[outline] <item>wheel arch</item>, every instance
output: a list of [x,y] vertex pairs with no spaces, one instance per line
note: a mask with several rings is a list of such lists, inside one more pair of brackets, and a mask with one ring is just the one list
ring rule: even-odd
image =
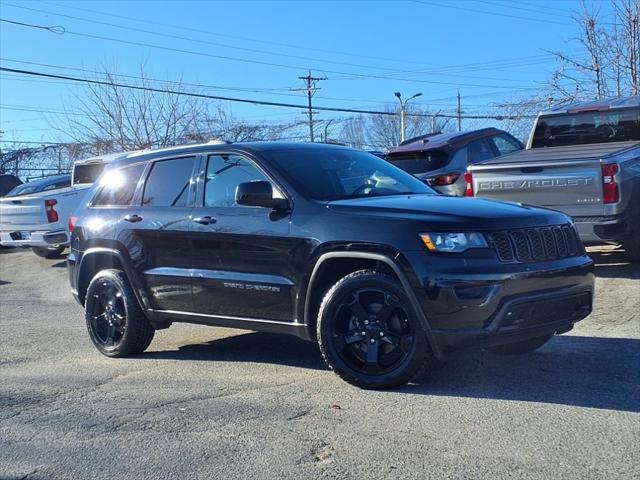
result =
[[77,283],[77,291],[80,302],[84,307],[87,289],[91,280],[99,271],[107,269],[117,269],[123,271],[125,276],[129,282],[136,297],[141,307],[145,309],[145,304],[135,281],[135,277],[131,271],[129,265],[121,251],[114,248],[104,247],[93,247],[86,250],[82,256],[78,270]]
[[[309,338],[314,339],[316,330],[318,298],[320,303],[327,289],[322,288],[327,285],[323,280],[322,274],[326,268],[332,266],[341,261],[350,261],[360,269],[375,266],[379,269],[381,265],[398,280],[407,294],[424,330],[431,349],[437,357],[441,356],[430,325],[407,277],[400,265],[393,259],[381,253],[358,251],[342,251],[338,252],[328,252],[321,255],[316,262],[312,271],[305,297],[304,310],[304,317]],[[334,275],[338,274],[340,278],[351,272],[338,270]],[[349,271],[355,271],[352,267]]]

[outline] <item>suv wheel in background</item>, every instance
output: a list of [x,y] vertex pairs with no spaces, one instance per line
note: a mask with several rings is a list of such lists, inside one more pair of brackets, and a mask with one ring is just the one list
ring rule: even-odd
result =
[[418,374],[431,358],[431,352],[426,336],[408,297],[399,283],[393,278],[372,270],[362,270],[350,274],[341,279],[326,293],[319,310],[317,328],[317,336],[321,352],[328,366],[345,381],[362,388],[377,389],[390,388],[405,384]]
[[154,336],[155,331],[142,311],[134,294],[123,272],[115,269],[102,270],[95,275],[88,286],[85,303],[85,315],[88,331],[91,339],[96,348],[103,354],[110,357],[123,357],[143,352],[150,344]]
[[64,250],[66,246],[58,246],[56,247],[32,247],[32,251],[38,256],[44,258],[50,259],[58,257]]
[[541,347],[549,341],[554,336],[552,334],[530,339],[519,342],[509,344],[487,347],[487,350],[493,353],[501,355],[517,355],[529,353]]

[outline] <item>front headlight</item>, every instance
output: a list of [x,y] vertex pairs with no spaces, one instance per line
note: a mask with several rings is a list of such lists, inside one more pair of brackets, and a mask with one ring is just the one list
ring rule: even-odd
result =
[[483,235],[479,233],[421,233],[420,238],[429,251],[436,252],[444,252],[459,253],[471,248],[483,248],[488,246],[486,241]]

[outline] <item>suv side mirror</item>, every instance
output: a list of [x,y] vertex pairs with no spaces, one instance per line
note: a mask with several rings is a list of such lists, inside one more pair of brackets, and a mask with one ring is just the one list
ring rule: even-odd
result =
[[285,198],[273,198],[273,187],[271,183],[267,181],[255,181],[253,182],[246,182],[238,184],[235,197],[237,205],[253,206],[271,208],[277,210],[288,209],[288,203]]

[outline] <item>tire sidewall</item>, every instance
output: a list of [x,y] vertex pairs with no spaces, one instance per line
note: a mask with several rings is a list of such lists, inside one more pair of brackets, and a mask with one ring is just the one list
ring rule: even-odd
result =
[[[327,292],[320,309],[317,326],[317,335],[321,351],[329,367],[345,380],[360,387],[374,389],[389,388],[405,384],[415,376],[425,360],[425,355],[430,349],[421,323],[411,304],[409,297],[399,283],[389,276],[373,272],[356,272],[357,275],[351,274],[340,281]],[[331,338],[333,331],[335,315],[342,302],[355,291],[364,288],[374,288],[386,291],[399,299],[413,330],[415,340],[410,354],[396,369],[381,375],[367,375],[352,368],[339,355]]]

